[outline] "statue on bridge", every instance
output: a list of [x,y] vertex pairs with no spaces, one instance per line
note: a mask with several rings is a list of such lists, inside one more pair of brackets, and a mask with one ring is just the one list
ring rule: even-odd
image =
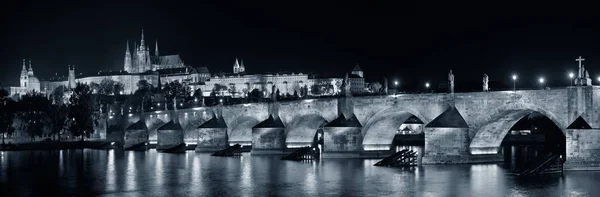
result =
[[489,84],[488,86],[489,80],[489,79],[488,75],[484,73],[483,82],[483,91],[486,92],[489,90]]
[[350,84],[349,80],[348,73],[346,73],[343,83],[344,93],[345,96],[351,96],[350,88]]
[[592,81],[589,75],[588,71],[587,71],[582,63],[585,59],[584,59],[580,56],[575,60],[577,61],[579,65],[579,69],[577,74],[577,78],[575,80],[575,84],[578,86],[585,86],[592,85]]
[[449,83],[450,93],[454,93],[454,76],[452,72],[452,71],[451,69],[448,75],[448,77]]
[[272,86],[271,95],[271,100],[274,102],[278,101],[277,100],[277,96],[278,96],[276,92],[276,86],[274,85]]
[[384,86],[384,87],[383,91],[385,95],[388,95],[388,82],[387,78],[384,77],[384,84],[383,82]]

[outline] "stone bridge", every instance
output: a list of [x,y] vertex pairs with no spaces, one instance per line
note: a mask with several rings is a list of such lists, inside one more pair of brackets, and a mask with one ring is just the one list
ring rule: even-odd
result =
[[[289,148],[308,146],[312,144],[319,130],[323,131],[323,157],[360,157],[370,151],[390,150],[393,139],[400,125],[413,115],[419,118],[424,124],[425,147],[422,163],[465,163],[488,162],[502,160],[499,153],[501,143],[510,129],[517,121],[531,113],[538,112],[552,120],[566,136],[567,165],[575,169],[600,167],[600,107],[594,104],[600,100],[600,88],[590,86],[579,86],[560,89],[541,90],[479,92],[466,93],[410,94],[301,100],[284,102],[260,103],[207,107],[118,115],[109,119],[107,132],[110,140],[114,130],[124,130],[130,125],[142,119],[148,127],[150,143],[161,142],[157,137],[157,129],[172,120],[181,124],[185,143],[205,146],[206,138],[222,138],[223,143],[249,145],[262,149],[283,152]],[[212,119],[224,121],[225,125],[213,126],[206,124],[203,128],[222,128],[222,134],[206,134],[198,127]],[[580,116],[590,127],[582,129],[567,129]]]

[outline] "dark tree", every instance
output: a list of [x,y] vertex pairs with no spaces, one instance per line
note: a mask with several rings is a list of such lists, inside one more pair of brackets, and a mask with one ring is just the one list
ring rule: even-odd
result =
[[322,95],[323,93],[321,86],[317,84],[313,84],[311,87],[311,94],[317,96]]
[[47,98],[40,94],[35,92],[33,92],[22,96],[21,100],[19,102],[18,113],[19,117],[22,121],[21,128],[30,136],[32,140],[37,136],[41,136],[43,134],[44,126],[47,124],[49,115],[48,113],[50,104],[50,102]]
[[57,136],[58,140],[60,140],[61,136],[61,134],[60,136],[62,130],[67,129],[66,126],[68,115],[68,109],[66,105],[58,104],[54,104],[50,106],[49,113],[49,117],[51,125],[51,133],[55,136],[59,135]]
[[257,89],[253,89],[250,93],[249,98],[250,96],[251,100],[256,101],[254,102],[259,101],[262,97],[262,93],[261,91]]
[[293,98],[296,99],[300,98],[299,97],[297,90],[294,90],[293,94]]
[[115,82],[111,79],[104,79],[100,82],[99,87],[100,90],[99,93],[102,94],[108,95],[115,94],[114,87],[115,89]]
[[53,101],[53,103],[57,104],[61,103],[61,104],[65,102],[63,101],[64,97],[64,93],[67,89],[66,86],[62,85],[56,87],[51,94],[51,97]]
[[2,144],[6,143],[5,142],[5,135],[11,135],[14,130],[13,126],[12,126],[15,115],[15,102],[11,99],[8,91],[4,89],[0,89],[0,135],[2,135]]
[[89,85],[92,90],[93,93],[97,94],[101,94],[101,88],[99,84],[94,82],[91,82]]
[[190,97],[191,93],[191,89],[189,86],[185,86],[178,82],[178,81],[175,81],[168,83],[164,86],[162,91],[165,96],[166,101],[171,101],[175,103],[176,99],[186,99]]
[[69,112],[69,117],[70,123],[69,129],[73,136],[81,136],[81,140],[83,141],[84,137],[88,137],[94,132],[93,127],[94,123],[93,120],[93,105],[91,95],[91,90],[89,86],[78,82],[70,99]]
[[153,86],[150,84],[145,80],[139,80],[137,84],[137,89],[134,93],[131,98],[131,103],[129,104],[136,106],[141,105],[139,106],[143,109],[149,109],[152,103],[152,96]]
[[124,89],[124,85],[120,82],[116,82],[115,81],[113,90],[115,95],[121,95]]

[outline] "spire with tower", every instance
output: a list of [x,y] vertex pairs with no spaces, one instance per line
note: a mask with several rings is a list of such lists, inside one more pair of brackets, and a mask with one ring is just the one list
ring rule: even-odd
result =
[[244,64],[243,59],[241,59],[240,64],[239,72],[242,73],[246,72],[245,71],[245,67]]
[[26,66],[26,61],[27,60],[23,59],[21,75],[20,80],[20,87],[27,87],[28,77],[28,72]]
[[34,76],[34,74],[32,66],[31,60],[29,60],[29,65],[28,76]]
[[144,33],[143,28],[141,31],[141,39],[140,50],[144,50],[145,46]]
[[128,41],[127,40],[126,47],[124,67],[124,70],[127,72],[131,73],[132,71],[132,58],[129,47]]
[[158,41],[159,40],[156,40],[155,51],[155,57],[159,57]]
[[363,72],[360,67],[358,61],[356,65],[354,68],[351,73],[359,76],[364,78]]
[[240,65],[237,57],[236,56],[235,62],[233,66],[233,73],[236,74],[240,72]]

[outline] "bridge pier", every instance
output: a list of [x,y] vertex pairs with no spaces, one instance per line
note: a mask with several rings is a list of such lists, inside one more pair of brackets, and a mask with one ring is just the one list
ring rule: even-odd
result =
[[227,126],[223,118],[216,112],[211,119],[201,124],[197,129],[198,134],[197,145],[195,151],[198,152],[214,152],[219,151],[229,146],[228,141]]
[[157,138],[158,136],[157,150],[160,151],[170,149],[178,146],[184,144],[184,134],[182,128],[179,123],[175,123],[174,121],[171,121],[157,129]]
[[350,118],[345,118],[344,114],[340,114],[338,118],[325,125],[323,129],[323,149],[321,157],[324,158],[358,158],[363,150],[362,143],[363,139],[361,131],[362,127],[355,116],[352,114]]
[[567,129],[565,134],[566,138],[566,160],[564,164],[564,170],[600,170],[600,129]]
[[425,141],[424,154],[422,158],[422,164],[451,164],[474,163],[481,163],[502,162],[504,159],[502,155],[500,154],[473,155],[469,153],[469,147],[468,128],[425,128]]
[[285,145],[285,135],[284,128],[253,128],[253,137],[251,154],[255,155],[266,154],[283,154]]

